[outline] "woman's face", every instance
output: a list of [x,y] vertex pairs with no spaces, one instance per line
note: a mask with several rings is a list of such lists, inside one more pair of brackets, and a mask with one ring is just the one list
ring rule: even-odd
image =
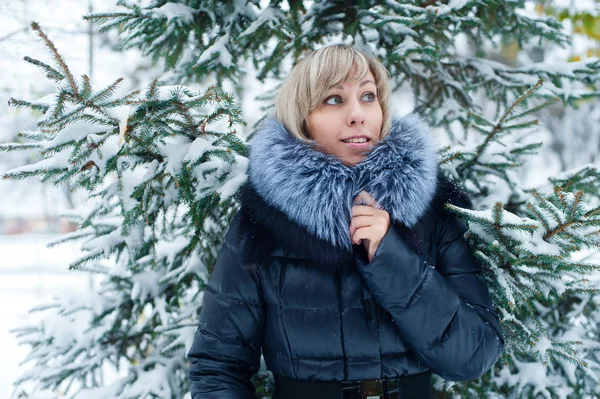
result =
[[[323,151],[336,157],[345,164],[353,166],[365,158],[379,139],[382,125],[382,111],[378,100],[375,79],[370,71],[364,78],[355,83],[345,83],[328,91],[324,101],[307,116],[307,125],[310,136]],[[352,138],[359,139],[364,142],[348,142]]]

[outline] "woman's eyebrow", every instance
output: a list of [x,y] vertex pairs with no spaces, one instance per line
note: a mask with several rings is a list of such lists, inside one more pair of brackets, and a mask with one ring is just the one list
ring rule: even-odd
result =
[[[372,80],[364,80],[366,81],[362,81],[359,85],[359,87],[362,87],[368,83],[372,83],[374,84],[376,83]],[[345,89],[341,86],[343,85],[337,85],[339,86],[334,86],[334,88],[342,90],[344,90]]]

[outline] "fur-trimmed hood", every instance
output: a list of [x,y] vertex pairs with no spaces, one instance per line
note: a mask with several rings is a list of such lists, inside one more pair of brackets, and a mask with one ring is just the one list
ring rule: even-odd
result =
[[389,212],[392,222],[400,222],[409,227],[415,225],[431,203],[436,191],[438,161],[434,143],[427,126],[419,116],[413,115],[393,120],[389,135],[377,143],[369,154],[355,166],[347,166],[334,156],[324,153],[292,136],[278,120],[267,119],[250,143],[250,151],[248,175],[250,184],[255,192],[265,203],[283,213],[287,218],[303,227],[311,234],[345,251],[352,251],[352,246],[348,228],[351,218],[352,201],[363,189],[371,194],[380,207]]

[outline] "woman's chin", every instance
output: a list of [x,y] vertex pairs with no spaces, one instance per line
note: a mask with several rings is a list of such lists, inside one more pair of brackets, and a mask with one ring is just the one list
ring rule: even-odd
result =
[[363,160],[364,160],[365,156],[358,157],[356,156],[352,156],[350,157],[346,157],[340,158],[340,160],[344,165],[349,166],[355,166]]

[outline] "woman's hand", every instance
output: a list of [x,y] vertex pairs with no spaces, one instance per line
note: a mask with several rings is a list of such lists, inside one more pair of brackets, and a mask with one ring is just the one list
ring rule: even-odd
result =
[[359,245],[362,243],[367,252],[369,262],[371,262],[380,243],[389,229],[391,224],[388,212],[382,209],[375,208],[376,202],[372,196],[363,190],[354,199],[353,203],[363,203],[366,205],[356,205],[352,206],[352,216],[349,228],[352,243]]

